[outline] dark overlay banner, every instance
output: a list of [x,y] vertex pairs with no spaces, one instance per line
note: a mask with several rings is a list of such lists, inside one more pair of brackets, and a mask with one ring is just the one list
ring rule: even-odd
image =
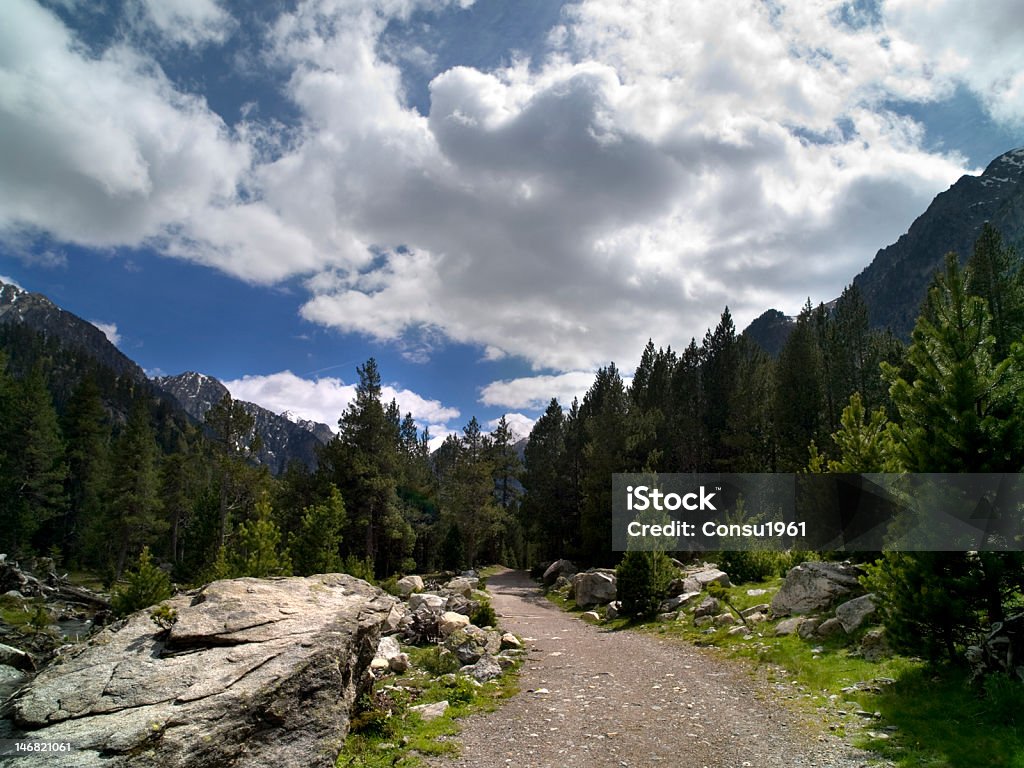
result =
[[896,551],[1024,551],[1024,474],[727,474],[634,473],[613,475],[613,550],[709,551],[736,550]]

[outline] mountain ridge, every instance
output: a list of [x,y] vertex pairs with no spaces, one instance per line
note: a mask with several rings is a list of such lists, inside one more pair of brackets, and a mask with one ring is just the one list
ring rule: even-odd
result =
[[[152,388],[155,394],[170,399],[191,421],[202,424],[208,409],[231,393],[214,377],[194,372],[150,378],[141,367],[122,352],[92,323],[59,306],[42,294],[27,291],[13,284],[0,281],[0,324],[20,324],[107,368],[117,375]],[[331,439],[333,433],[328,425],[276,414],[254,403],[237,401],[254,421],[254,431],[259,435],[262,445],[255,457],[256,462],[267,466],[273,474],[281,474],[291,460],[298,460],[311,469],[317,465],[317,449]]]

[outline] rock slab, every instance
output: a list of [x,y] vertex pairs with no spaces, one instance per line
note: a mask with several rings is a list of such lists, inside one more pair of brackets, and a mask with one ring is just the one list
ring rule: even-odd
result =
[[[160,630],[149,618],[149,611],[141,611],[108,628],[81,647],[57,659],[9,702],[5,712],[24,739],[72,742],[79,749],[60,764],[84,768],[197,768],[274,766],[284,768],[331,768],[347,734],[350,710],[369,680],[367,670],[395,598],[349,575],[326,575],[270,579],[245,578],[215,582],[199,590],[164,601],[179,617],[169,632]],[[47,755],[23,759],[25,768],[54,765]]]
[[776,593],[771,602],[771,612],[775,617],[796,614],[807,614],[827,610],[837,599],[851,594],[860,589],[858,570],[854,566],[843,563],[820,562],[805,562],[790,569],[780,590]]

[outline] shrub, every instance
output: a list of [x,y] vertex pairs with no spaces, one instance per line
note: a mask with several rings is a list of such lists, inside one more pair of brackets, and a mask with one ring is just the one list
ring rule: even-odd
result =
[[120,617],[155,604],[170,597],[172,593],[169,576],[152,562],[148,547],[143,547],[139,557],[138,568],[127,576],[126,585],[115,590],[111,603],[114,611]]
[[751,550],[747,551],[724,551],[715,556],[720,568],[728,574],[732,582],[736,584],[763,581],[778,574],[781,567],[787,567],[789,560],[786,554],[770,550]]
[[497,616],[493,608],[489,602],[483,601],[481,605],[472,612],[470,616],[471,623],[479,627],[484,627],[488,626],[497,627]]
[[656,612],[674,571],[671,561],[662,551],[644,552],[631,551],[626,553],[616,569],[618,594],[622,604],[622,611],[625,615],[638,617],[652,615]]

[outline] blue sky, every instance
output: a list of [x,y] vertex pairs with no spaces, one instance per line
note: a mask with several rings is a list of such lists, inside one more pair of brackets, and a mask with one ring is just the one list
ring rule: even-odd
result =
[[436,436],[506,413],[523,434],[552,395],[566,402],[585,391],[595,368],[613,360],[628,374],[648,338],[679,348],[713,324],[727,303],[741,327],[770,306],[794,314],[807,297],[828,301],[962,173],[978,173],[996,154],[1024,144],[1024,31],[1015,2],[970,3],[935,0],[781,3],[750,0],[580,0],[568,4],[546,0],[315,0],[261,4],[220,0],[7,0],[0,46],[0,274],[102,326],[125,352],[153,374],[198,370],[222,378],[238,397],[334,424],[352,393],[356,365],[375,355],[391,394]]

